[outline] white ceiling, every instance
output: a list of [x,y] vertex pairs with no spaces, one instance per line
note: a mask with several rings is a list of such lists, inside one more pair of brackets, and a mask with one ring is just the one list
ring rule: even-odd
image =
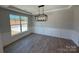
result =
[[[32,13],[33,14],[39,13],[38,12],[38,5],[13,5],[13,6],[18,8]],[[44,9],[46,13],[48,11],[60,9],[69,7],[69,5],[45,5]]]
[[[11,5],[14,7],[27,11],[32,13],[33,14],[37,14],[38,12],[38,5]],[[68,5],[45,5],[44,9],[46,13],[47,12],[51,12],[60,10],[70,8],[72,6]],[[5,7],[9,7],[9,5],[5,5]]]

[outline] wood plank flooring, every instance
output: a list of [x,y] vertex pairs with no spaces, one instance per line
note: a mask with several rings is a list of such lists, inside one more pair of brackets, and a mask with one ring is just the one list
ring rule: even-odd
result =
[[19,40],[5,47],[4,50],[5,53],[66,53],[73,52],[77,52],[77,47],[72,40],[60,38],[43,35],[37,34],[35,34],[34,33],[30,35],[22,38]]

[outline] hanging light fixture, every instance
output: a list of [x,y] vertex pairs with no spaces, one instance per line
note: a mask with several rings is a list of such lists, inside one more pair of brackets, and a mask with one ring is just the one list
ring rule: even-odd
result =
[[48,17],[45,13],[44,15],[44,5],[40,5],[39,7],[38,5],[39,10],[39,14],[35,16],[35,20],[38,21],[47,21]]

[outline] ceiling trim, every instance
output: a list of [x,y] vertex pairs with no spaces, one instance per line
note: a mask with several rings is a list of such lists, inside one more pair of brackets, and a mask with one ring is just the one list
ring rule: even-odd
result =
[[45,11],[46,13],[50,12],[54,12],[59,11],[70,9],[72,6],[71,4],[70,6],[63,8],[52,10]]

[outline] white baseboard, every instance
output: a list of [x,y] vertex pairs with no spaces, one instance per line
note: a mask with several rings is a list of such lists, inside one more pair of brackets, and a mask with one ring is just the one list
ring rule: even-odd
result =
[[35,33],[46,35],[58,37],[68,39],[72,39],[75,43],[75,45],[76,43],[78,47],[79,45],[79,36],[78,32],[74,31],[75,30],[62,29],[54,28],[42,27],[34,27],[33,30],[34,34]]

